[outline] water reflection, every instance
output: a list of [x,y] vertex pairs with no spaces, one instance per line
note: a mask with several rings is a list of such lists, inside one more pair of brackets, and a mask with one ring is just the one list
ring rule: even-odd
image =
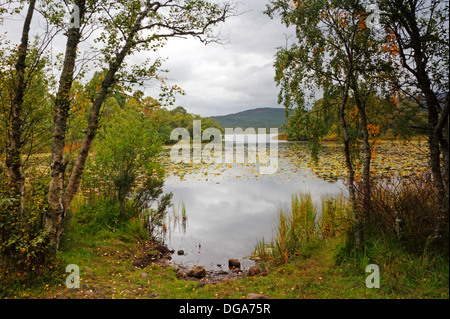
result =
[[307,167],[299,167],[285,154],[290,154],[291,143],[280,144],[278,171],[274,174],[260,175],[255,167],[249,164],[205,165],[199,166],[191,170],[181,178],[177,175],[171,174],[166,178],[165,191],[173,193],[174,204],[184,203],[187,215],[187,220],[184,233],[180,228],[174,229],[166,239],[166,243],[171,249],[184,250],[185,255],[180,256],[173,253],[173,262],[187,266],[198,264],[202,265],[209,269],[217,270],[221,268],[227,270],[227,262],[229,258],[238,258],[244,268],[253,265],[251,261],[244,258],[252,252],[258,240],[264,239],[270,241],[275,223],[275,217],[279,207],[289,207],[292,193],[309,192],[317,203],[324,195],[338,195],[345,189],[342,181],[326,182],[320,179]]

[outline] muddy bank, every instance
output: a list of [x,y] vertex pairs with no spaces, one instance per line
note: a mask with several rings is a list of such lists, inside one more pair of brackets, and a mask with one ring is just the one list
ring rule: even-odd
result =
[[132,263],[134,267],[139,269],[143,269],[150,265],[155,264],[162,266],[167,266],[172,258],[173,249],[172,251],[166,246],[156,241],[146,241],[141,245],[141,249],[138,253],[134,255],[134,258]]
[[205,270],[205,275],[200,277],[189,275],[189,271],[192,270],[187,267],[175,266],[177,270],[177,278],[182,280],[193,281],[197,281],[200,285],[213,284],[217,284],[217,283],[229,280],[235,280],[246,276],[246,272],[241,270],[237,271],[229,271],[229,272],[222,270],[218,271],[210,270]]
[[235,259],[230,259],[231,263],[236,266],[230,267],[230,271],[220,270],[210,270],[200,265],[195,265],[191,267],[188,267],[171,263],[172,256],[175,252],[174,250],[170,250],[167,246],[155,241],[149,241],[142,244],[140,252],[134,256],[133,264],[134,268],[143,269],[151,265],[158,265],[164,267],[173,267],[177,272],[177,278],[181,280],[196,281],[201,285],[212,284],[216,284],[223,281],[240,279],[246,276],[264,276],[268,274],[264,272],[257,266],[253,266],[248,270],[243,270],[236,264],[237,260]]

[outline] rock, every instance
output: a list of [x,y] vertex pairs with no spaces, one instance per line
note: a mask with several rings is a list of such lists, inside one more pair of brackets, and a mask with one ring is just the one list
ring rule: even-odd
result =
[[177,270],[176,276],[178,279],[182,278],[186,278],[186,276],[187,276],[185,271],[184,270],[180,268],[180,269]]
[[203,266],[195,265],[188,271],[187,276],[190,277],[202,278],[206,276],[206,270]]
[[261,274],[262,271],[260,267],[256,266],[251,266],[248,271],[248,276],[255,276]]
[[168,247],[164,245],[159,245],[158,244],[157,249],[160,253],[165,254],[169,253],[170,251]]
[[268,299],[270,298],[266,296],[261,294],[249,293],[246,298],[249,299]]
[[229,268],[231,269],[236,268],[234,269],[239,269],[241,264],[240,263],[238,259],[229,259],[228,264]]
[[142,279],[146,279],[150,277],[149,276],[148,273],[144,272],[140,274],[140,278]]
[[83,290],[88,294],[92,294],[97,292],[97,288],[94,287],[89,284],[84,284],[83,286]]
[[177,253],[179,255],[184,255],[184,250],[178,250]]

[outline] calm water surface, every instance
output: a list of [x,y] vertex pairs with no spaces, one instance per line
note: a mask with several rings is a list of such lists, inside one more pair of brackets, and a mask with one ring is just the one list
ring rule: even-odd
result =
[[199,164],[169,169],[165,184],[165,192],[172,192],[174,205],[178,207],[183,203],[186,210],[187,219],[184,227],[175,227],[166,235],[165,242],[172,250],[184,250],[185,254],[180,256],[176,253],[172,255],[174,263],[189,267],[195,264],[201,265],[210,270],[228,269],[228,258],[238,258],[245,270],[254,263],[247,258],[252,252],[257,242],[264,238],[266,242],[270,242],[276,222],[275,218],[279,208],[289,207],[292,195],[304,192],[310,192],[313,199],[318,202],[323,196],[340,194],[345,188],[342,181],[328,182],[317,177],[310,168],[297,164],[306,159],[295,158],[294,142],[278,143],[278,168],[275,174],[260,175],[257,164],[247,163]]

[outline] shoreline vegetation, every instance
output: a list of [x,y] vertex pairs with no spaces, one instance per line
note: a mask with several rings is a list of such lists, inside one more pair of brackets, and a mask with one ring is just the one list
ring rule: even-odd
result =
[[[234,125],[249,128],[247,142],[257,126],[280,128],[276,147],[270,147],[269,164],[259,166],[281,173],[273,181],[255,167],[268,158],[258,150],[258,162],[252,148],[234,153],[223,161],[202,163],[197,155],[218,155],[211,142],[228,130],[218,120],[190,113],[175,98],[185,91],[166,76],[165,61],[158,52],[171,38],[190,38],[205,43],[226,43],[219,26],[230,18],[247,19],[238,2],[197,0],[139,1],[96,1],[74,0],[69,22],[68,8],[58,2],[29,0],[0,6],[0,26],[13,22],[21,29],[0,34],[0,294],[0,298],[162,298],[266,298],[277,299],[292,298],[449,299],[449,102],[449,4],[443,1],[301,1],[267,0],[263,14],[297,31],[273,55],[274,81],[279,90],[277,102],[283,108],[248,110],[227,118]],[[204,184],[189,184],[190,178],[223,188],[219,177],[238,183],[247,178],[245,188],[235,187],[257,210],[266,203],[246,192],[253,187],[277,187],[278,177],[302,183],[304,193],[293,193],[289,208],[274,209],[276,221],[272,238],[261,238],[249,254],[257,266],[240,271],[240,260],[228,259],[229,273],[214,273],[197,264],[186,270],[169,265],[173,252],[162,241],[176,222],[182,229],[190,217],[183,203],[173,208],[174,194],[165,188],[164,182],[193,186],[188,198],[202,206],[197,212],[218,213],[198,191]],[[235,100],[215,94],[213,101],[187,106],[206,113],[204,107],[254,105],[251,96],[266,97],[265,86],[238,85],[229,79],[228,83],[248,92]],[[222,207],[244,216],[241,201],[224,190]],[[339,186],[343,194],[316,200],[315,195],[323,193],[322,186]],[[243,65],[240,78],[247,79],[262,69]],[[281,197],[296,188],[278,188],[269,204],[278,203]],[[191,144],[166,150],[179,139],[198,142]],[[307,186],[315,186],[319,193],[307,193]],[[153,53],[141,61],[136,53]],[[243,164],[240,155],[246,152],[250,160]],[[224,241],[212,227],[209,231],[218,240]],[[221,74],[215,84],[226,82]],[[67,44],[57,44],[62,35]],[[283,160],[279,166],[275,156]]]
[[[98,142],[95,146],[82,181],[82,191],[75,196],[65,221],[59,250],[56,259],[49,260],[40,267],[0,269],[0,298],[246,298],[251,293],[273,298],[448,298],[448,254],[430,249],[408,250],[411,246],[420,248],[425,235],[418,229],[403,228],[402,242],[398,242],[394,212],[388,209],[394,205],[405,210],[408,226],[427,226],[427,219],[422,208],[434,205],[430,200],[429,179],[426,179],[426,158],[421,139],[416,136],[411,141],[391,140],[378,140],[372,166],[378,171],[373,180],[398,177],[406,180],[418,182],[384,188],[379,184],[374,215],[386,224],[372,223],[376,228],[362,251],[352,246],[352,214],[344,196],[322,199],[319,208],[312,203],[310,194],[292,194],[291,209],[276,212],[278,223],[272,241],[261,238],[254,251],[249,253],[260,269],[255,275],[250,275],[248,270],[218,274],[208,270],[203,278],[185,276],[189,269],[182,269],[169,263],[172,252],[160,242],[161,235],[171,231],[166,219],[182,223],[188,218],[184,205],[171,211],[161,189],[167,173],[182,177],[200,168],[201,164],[171,163],[168,157],[168,134],[164,135],[164,143],[149,145],[144,141],[155,138],[149,119],[138,116],[138,107],[129,108],[126,121],[123,110],[106,121]],[[314,162],[306,141],[288,141],[297,147],[291,150],[280,148],[281,155],[290,158],[298,169],[310,169],[318,178],[330,181],[345,179],[346,173],[340,143],[324,140],[318,152],[320,161]],[[26,176],[34,192],[28,194],[38,210],[45,204],[49,154],[39,153],[28,158],[29,169]],[[381,289],[370,289],[365,286],[365,267],[373,262],[380,265]],[[65,266],[72,264],[80,266],[80,289],[67,289]],[[401,198],[404,186],[412,193],[404,199],[413,203],[429,203],[424,206],[416,205],[412,211],[402,203],[396,203],[394,198]],[[156,209],[144,209],[143,202],[154,202]],[[139,134],[139,126],[148,128],[145,134]],[[141,197],[150,189],[150,197]],[[137,155],[143,154],[147,162]],[[208,143],[202,140],[202,148]],[[288,137],[279,135],[278,139]]]
[[[73,201],[57,259],[38,271],[2,273],[0,285],[1,298],[162,298],[166,299],[179,298],[246,298],[251,294],[259,294],[271,299],[284,298],[389,298],[416,298],[449,299],[448,236],[432,246],[426,246],[430,230],[429,217],[434,207],[429,177],[422,174],[390,185],[374,182],[372,221],[372,227],[365,231],[367,237],[363,249],[354,247],[351,209],[343,195],[332,198],[323,198],[318,207],[313,203],[309,194],[292,194],[291,208],[279,210],[273,239],[267,243],[263,237],[257,244],[254,251],[250,253],[261,271],[251,277],[247,270],[239,273],[233,272],[220,276],[208,271],[205,277],[199,279],[180,275],[179,267],[169,264],[171,252],[152,235],[139,217],[120,218],[120,207],[100,198],[91,203],[80,193]],[[68,275],[64,267],[69,264],[80,265],[80,289],[67,289],[65,281]],[[365,284],[367,274],[365,269],[368,264],[379,265],[381,282],[379,289],[368,289]],[[187,218],[184,208],[173,209],[172,220],[183,220]],[[160,232],[167,226],[160,222]]]

